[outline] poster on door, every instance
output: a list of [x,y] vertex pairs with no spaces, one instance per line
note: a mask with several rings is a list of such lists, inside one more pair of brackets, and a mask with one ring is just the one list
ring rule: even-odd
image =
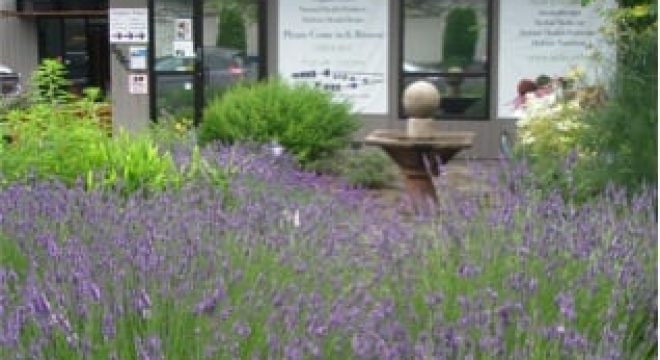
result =
[[327,0],[321,1],[299,0],[279,1],[279,41],[278,70],[281,77],[291,82],[304,84],[330,92],[335,100],[350,103],[354,112],[364,114],[386,114],[388,109],[388,37],[389,7],[388,2],[380,0]]
[[188,19],[176,19],[175,24],[175,41],[193,41],[192,34],[192,19],[186,18]]
[[[589,6],[581,6],[580,0],[508,0],[500,2],[499,40],[498,45],[499,58],[498,81],[498,104],[497,113],[499,118],[516,118],[519,92],[517,88],[519,83],[525,79],[536,83],[538,79],[556,79],[565,75],[575,67],[584,69],[589,82],[604,80],[607,59],[612,59],[614,54],[613,46],[605,41],[600,30],[604,24],[602,12],[612,6],[613,2],[601,1],[594,2]],[[596,62],[595,57],[605,59]]]

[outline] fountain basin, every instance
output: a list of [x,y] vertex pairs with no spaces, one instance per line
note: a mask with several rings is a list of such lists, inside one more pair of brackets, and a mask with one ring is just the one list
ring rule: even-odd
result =
[[411,199],[415,212],[419,212],[428,207],[429,200],[434,203],[438,202],[431,176],[438,174],[438,165],[447,163],[459,152],[472,146],[474,138],[474,132],[450,131],[432,131],[423,136],[409,136],[406,130],[382,129],[374,131],[367,136],[364,141],[366,145],[380,146],[394,161],[399,167],[403,175],[407,193]]
[[473,132],[450,131],[446,132],[431,132],[426,136],[417,136],[413,137],[409,136],[405,130],[386,129],[388,130],[375,130],[366,137],[364,141],[366,145],[380,146],[397,164],[403,170],[426,170],[426,158],[428,162],[429,169],[432,174],[437,174],[438,170],[438,161],[442,164],[446,163],[462,150],[469,148],[473,145],[474,136]]

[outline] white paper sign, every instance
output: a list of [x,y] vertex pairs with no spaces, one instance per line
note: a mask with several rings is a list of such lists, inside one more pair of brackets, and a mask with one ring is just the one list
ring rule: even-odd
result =
[[109,27],[110,43],[147,43],[149,39],[148,26],[148,8],[109,8]]
[[389,6],[387,1],[379,0],[326,0],[322,1],[298,0],[279,1],[279,50],[278,65],[279,73],[283,78],[296,83],[302,83],[331,92],[337,101],[346,101],[352,104],[353,111],[364,114],[385,114],[388,110],[388,38]]
[[601,2],[587,7],[582,7],[579,0],[506,0],[500,2],[499,42],[498,101],[497,113],[499,118],[514,118],[513,100],[517,97],[517,84],[524,79],[534,80],[542,74],[554,78],[564,76],[572,67],[579,66],[586,70],[589,78],[602,77],[601,69],[590,56],[596,51],[605,54],[605,58],[612,56],[613,50],[604,40],[599,30],[604,23],[600,12],[603,6]]
[[130,69],[133,70],[147,70],[147,46],[131,46],[129,49]]
[[128,84],[129,86],[129,93],[136,95],[146,95],[149,93],[148,80],[148,75],[144,74],[129,74]]
[[192,19],[177,19],[175,22],[175,41],[193,41],[192,34]]
[[176,57],[194,57],[195,55],[193,43],[192,41],[174,41],[173,44],[173,55]]

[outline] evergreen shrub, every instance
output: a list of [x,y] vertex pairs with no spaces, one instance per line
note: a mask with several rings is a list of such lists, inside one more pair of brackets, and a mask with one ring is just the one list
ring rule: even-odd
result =
[[202,145],[217,140],[227,143],[242,142],[253,142],[264,143],[277,142],[290,152],[300,164],[305,165],[313,161],[329,156],[348,146],[354,133],[359,127],[357,118],[350,112],[348,104],[333,102],[329,93],[303,86],[291,86],[279,80],[272,80],[264,83],[239,85],[229,90],[222,96],[210,102],[204,113],[204,119],[199,129],[199,140]]
[[221,9],[218,20],[218,34],[216,42],[217,46],[240,50],[244,54],[246,50],[246,34],[243,15],[239,10],[233,7],[225,7]]
[[474,9],[468,7],[464,8],[455,8],[448,14],[445,32],[444,31],[443,50],[444,65],[449,68],[457,66],[463,68],[472,63],[474,58],[477,39],[478,37],[477,16]]

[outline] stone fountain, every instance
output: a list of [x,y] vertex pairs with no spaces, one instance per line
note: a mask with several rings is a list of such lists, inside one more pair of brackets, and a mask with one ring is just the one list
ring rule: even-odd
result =
[[427,81],[418,81],[409,85],[403,93],[403,106],[408,117],[406,130],[386,129],[375,130],[365,138],[365,144],[379,146],[398,164],[403,176],[406,191],[412,203],[413,209],[416,213],[427,211],[438,202],[436,191],[433,182],[433,175],[438,174],[438,165],[447,163],[460,151],[473,145],[474,132],[450,131],[436,131],[433,126],[433,116],[437,112],[440,102],[440,96],[435,86]]

